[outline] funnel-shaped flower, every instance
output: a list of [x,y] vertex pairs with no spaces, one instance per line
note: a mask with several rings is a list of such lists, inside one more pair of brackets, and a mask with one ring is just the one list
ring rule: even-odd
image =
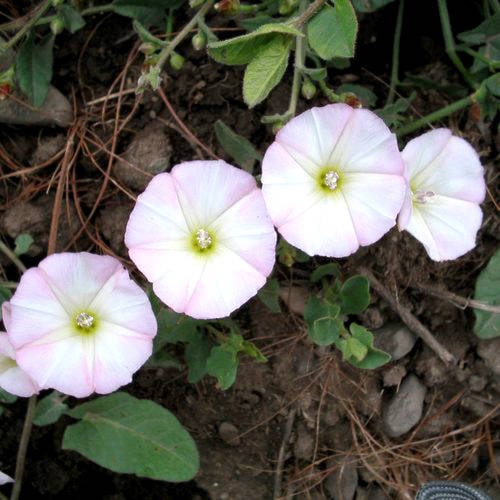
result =
[[276,234],[267,213],[262,195],[251,175],[222,161],[193,161],[176,165],[171,172],[157,175],[139,197],[128,222],[125,239],[131,259],[150,281],[157,296],[174,310],[197,318],[208,319],[227,316],[254,295],[264,284],[274,265]]
[[3,314],[7,334],[16,352],[16,362],[42,388],[54,388],[63,393],[83,398],[93,393],[109,393],[130,382],[133,374],[145,362],[152,352],[152,340],[156,333],[157,324],[148,299],[144,291],[130,279],[127,271],[117,259],[107,256],[99,256],[84,252],[55,254],[44,259],[38,266],[25,272],[15,293],[9,303],[4,303]]
[[3,485],[9,483],[13,483],[14,481],[11,477],[4,473],[0,471],[0,485]]
[[2,332],[0,335],[0,387],[6,391],[17,396],[24,397],[28,397],[38,392],[39,389],[32,379],[17,365],[15,352],[8,338],[7,334]]
[[370,111],[361,109],[354,109],[344,104],[333,104],[318,108],[312,108],[293,119],[277,134],[275,142],[268,148],[263,161],[262,171],[263,195],[272,220],[287,241],[310,255],[341,257],[346,256],[356,251],[360,245],[368,245],[378,240],[392,227],[403,202],[404,192],[403,164],[395,137],[380,118]]
[[482,212],[479,205],[485,198],[484,172],[478,156],[470,144],[463,139],[452,135],[449,129],[435,129],[412,140],[407,144],[402,153],[405,164],[408,184],[406,198],[398,220],[398,225],[401,230],[405,229],[421,242],[432,259],[438,261],[449,260],[457,258],[474,248],[476,236],[482,221]]

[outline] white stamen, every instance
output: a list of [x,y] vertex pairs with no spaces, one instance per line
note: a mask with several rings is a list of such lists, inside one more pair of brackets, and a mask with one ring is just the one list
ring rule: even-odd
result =
[[199,229],[196,233],[196,239],[199,247],[204,250],[205,249],[211,246],[212,242],[212,239],[209,233],[204,229]]
[[418,203],[426,204],[427,200],[435,195],[435,193],[431,191],[417,191],[413,196],[414,200]]
[[94,321],[94,317],[85,312],[81,312],[76,316],[75,320],[78,326],[82,328],[91,328],[93,325]]
[[339,176],[335,171],[328,171],[324,176],[323,180],[323,184],[327,187],[332,191],[336,189],[338,184]]

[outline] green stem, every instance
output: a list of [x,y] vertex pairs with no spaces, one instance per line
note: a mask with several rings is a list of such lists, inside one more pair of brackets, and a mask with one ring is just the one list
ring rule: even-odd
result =
[[402,23],[404,8],[405,0],[400,0],[398,8],[394,38],[393,44],[391,77],[389,93],[387,99],[386,106],[392,104],[394,100],[395,96],[395,90],[399,80],[398,76],[399,68],[400,38],[401,40]]
[[10,39],[6,42],[0,45],[0,54],[4,53],[9,49],[17,44],[24,36],[37,22],[43,15],[52,5],[52,0],[45,0],[45,2],[40,6],[38,10],[29,20],[24,23],[19,31]]
[[33,395],[29,399],[22,432],[16,460],[15,481],[11,495],[10,500],[18,500],[21,490],[26,458],[26,454],[29,442],[37,400],[37,396]]
[[296,36],[296,41],[295,54],[293,79],[289,107],[286,113],[287,117],[291,118],[295,115],[296,111],[300,87],[300,85],[302,78],[302,72],[301,68],[303,68],[305,60],[305,56],[304,37],[300,36]]
[[452,32],[446,0],[438,0],[438,6],[446,52],[453,63],[460,72],[469,86],[476,89],[477,85],[468,70],[467,70],[458,56],[455,49],[455,44]]
[[320,89],[327,98],[333,103],[342,102],[342,100],[341,96],[337,94],[331,89],[328,86],[324,80],[321,80],[318,82]]
[[327,0],[315,0],[310,6],[301,13],[297,19],[293,21],[294,27],[300,28],[309,21],[309,20],[319,9]]
[[496,61],[493,61],[482,54],[481,53],[471,49],[469,47],[463,46],[456,49],[464,52],[468,54],[472,57],[480,60],[487,65],[490,71],[493,72],[500,68],[500,62]]
[[0,281],[0,288],[15,289],[17,288],[18,284],[17,282],[5,281]]
[[27,268],[14,252],[4,243],[0,239],[0,251],[10,259],[17,267],[20,270],[21,274],[25,272]]
[[398,136],[404,136],[434,122],[444,118],[474,103],[474,98],[475,94],[472,94],[449,105],[412,122],[402,126],[395,131]]
[[184,39],[197,24],[199,19],[204,17],[207,12],[209,11],[213,4],[213,0],[210,0],[205,3],[197,12],[193,17],[172,40],[168,45],[163,48],[159,55],[158,61],[155,65],[155,69],[159,72],[163,67],[165,63],[175,49]]
[[492,8],[495,13],[500,11],[500,4],[499,0],[490,0],[491,6]]

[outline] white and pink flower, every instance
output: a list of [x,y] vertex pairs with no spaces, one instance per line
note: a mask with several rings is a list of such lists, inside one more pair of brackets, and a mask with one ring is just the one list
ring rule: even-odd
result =
[[356,109],[344,104],[333,104],[318,108],[312,108],[293,119],[278,132],[275,142],[268,148],[263,161],[262,172],[263,195],[271,218],[279,231],[288,242],[310,255],[341,257],[350,255],[360,247],[374,243],[394,226],[404,198],[405,186],[403,163],[395,137],[381,119],[369,110]]
[[8,484],[9,483],[13,483],[14,481],[11,477],[4,473],[0,471],[0,485]]
[[127,271],[117,259],[83,252],[54,254],[41,261],[38,266],[25,272],[13,297],[3,305],[3,318],[9,339],[14,349],[17,363],[36,383],[41,389],[53,388],[71,396],[84,397],[94,392],[102,394],[109,393],[130,382],[133,374],[148,359],[152,351],[152,340],[156,333],[157,323],[147,296],[141,288],[131,280]]
[[220,318],[228,315],[257,293],[272,270],[275,260],[276,234],[266,209],[262,194],[251,175],[222,161],[193,161],[176,165],[171,172],[156,175],[138,199],[127,226],[125,240],[131,259],[150,281],[157,296],[175,311],[202,319]]
[[22,397],[29,397],[34,394],[38,393],[39,389],[35,382],[19,367],[16,361],[16,355],[14,349],[11,344],[6,333],[2,332],[0,334],[0,387],[11,394]]
[[405,164],[408,186],[405,201],[398,219],[398,225],[401,230],[406,230],[422,243],[432,260],[440,261],[456,259],[475,247],[477,233],[482,223],[482,212],[479,204],[484,200],[485,194],[484,170],[476,152],[468,142],[461,138],[452,135],[449,129],[435,129],[409,141],[402,153]]

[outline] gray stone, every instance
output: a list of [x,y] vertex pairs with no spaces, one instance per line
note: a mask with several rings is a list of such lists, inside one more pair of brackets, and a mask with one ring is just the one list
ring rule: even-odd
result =
[[283,287],[279,289],[279,296],[287,306],[291,312],[300,316],[303,316],[306,304],[310,296],[309,292],[306,288],[302,287],[294,286],[289,287]]
[[386,405],[383,412],[383,424],[388,435],[392,437],[397,437],[403,435],[415,426],[420,420],[422,416],[424,400],[427,389],[414,374],[409,374],[402,383],[399,390]]
[[490,340],[481,340],[478,345],[477,350],[478,355],[482,358],[488,368],[496,375],[500,375],[500,337]]
[[169,137],[165,132],[165,127],[157,123],[152,123],[136,134],[132,141],[125,152],[114,168],[113,172],[118,180],[124,185],[132,189],[140,191],[144,190],[154,175],[158,174],[168,169],[170,162],[172,148]]
[[229,422],[223,422],[219,427],[219,434],[222,440],[228,444],[234,446],[238,446],[241,441],[239,437],[239,431],[237,427],[233,424]]
[[405,325],[397,323],[392,323],[378,330],[374,331],[374,346],[390,354],[394,362],[400,359],[410,352],[416,343],[417,338]]
[[127,255],[127,249],[124,242],[124,236],[127,223],[133,207],[130,205],[122,202],[120,205],[111,207],[112,206],[106,207],[102,210],[97,218],[97,226],[108,243],[114,252],[121,255]]
[[479,392],[483,391],[487,384],[487,379],[484,377],[476,374],[472,374],[469,380],[469,386],[471,390],[475,392]]
[[66,142],[66,138],[64,134],[58,134],[54,136],[44,137],[40,139],[36,149],[31,156],[30,161],[30,165],[37,165],[42,164],[46,162],[55,156],[64,147]]
[[395,386],[399,386],[401,382],[405,376],[407,372],[405,367],[401,365],[396,365],[388,368],[383,372],[383,385],[386,387]]
[[334,500],[353,500],[358,484],[358,474],[356,464],[348,460],[344,461],[329,461],[329,467],[334,467],[333,473],[329,475],[325,481],[324,485],[330,497]]
[[294,444],[294,454],[296,458],[300,459],[309,460],[313,455],[315,442],[313,434],[304,426],[300,425],[297,432],[297,438]]

